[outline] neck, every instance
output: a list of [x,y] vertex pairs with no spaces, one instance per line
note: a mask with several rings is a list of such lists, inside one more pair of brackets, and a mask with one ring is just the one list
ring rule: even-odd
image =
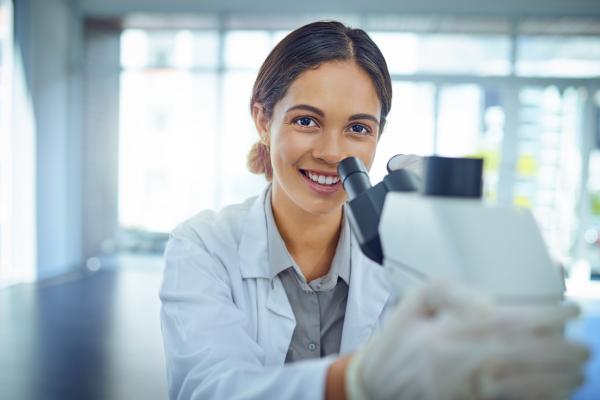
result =
[[286,245],[287,250],[299,266],[308,282],[326,274],[329,270],[335,251],[341,230],[342,215],[342,206],[334,211],[326,214],[312,214],[293,203],[280,187],[273,185],[272,190],[271,204],[275,221],[280,234]]

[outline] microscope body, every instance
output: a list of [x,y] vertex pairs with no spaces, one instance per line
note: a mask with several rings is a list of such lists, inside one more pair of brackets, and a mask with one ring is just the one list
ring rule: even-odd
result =
[[530,211],[507,207],[487,206],[478,200],[423,196],[413,193],[399,193],[389,192],[386,198],[379,226],[380,238],[384,256],[383,263],[394,286],[398,291],[432,280],[458,282],[465,286],[490,294],[501,303],[529,303],[561,301],[565,290],[560,269],[551,260],[540,232]]
[[552,262],[540,232],[530,211],[516,208],[485,205],[481,200],[482,178],[482,160],[438,157],[425,157],[422,180],[408,172],[390,166],[397,165],[393,157],[388,164],[388,177],[371,187],[365,167],[355,158],[343,160],[338,170],[349,198],[345,211],[364,254],[384,267],[396,292],[401,294],[408,288],[432,281],[455,282],[467,287],[487,293],[503,303],[542,303],[562,301],[564,291],[564,281],[559,267]]

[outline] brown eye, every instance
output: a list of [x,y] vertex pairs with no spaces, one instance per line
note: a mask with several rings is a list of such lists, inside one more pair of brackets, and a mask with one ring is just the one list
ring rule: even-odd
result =
[[294,120],[295,125],[296,124],[305,127],[316,127],[317,125],[313,118],[307,117],[301,117]]
[[371,132],[369,128],[364,125],[360,124],[352,124],[350,128],[351,132],[356,134],[363,135],[370,134]]

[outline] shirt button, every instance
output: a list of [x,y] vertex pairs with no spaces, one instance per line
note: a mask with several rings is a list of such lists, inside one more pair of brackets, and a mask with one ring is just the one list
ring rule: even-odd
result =
[[309,343],[307,347],[309,351],[313,352],[314,351],[315,351],[317,347],[316,344],[311,342],[312,343]]
[[316,287],[317,290],[320,290],[321,288],[321,284],[317,284]]

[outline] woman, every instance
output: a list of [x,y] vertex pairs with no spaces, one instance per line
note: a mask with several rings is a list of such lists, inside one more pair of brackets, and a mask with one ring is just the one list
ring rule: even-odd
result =
[[[396,308],[382,269],[362,255],[349,230],[342,206],[346,197],[336,172],[338,162],[350,155],[359,157],[370,168],[391,104],[391,81],[383,55],[365,32],[334,22],[315,22],[290,33],[270,53],[259,72],[251,97],[251,112],[260,138],[248,157],[251,171],[264,174],[270,183],[259,196],[217,212],[206,211],[181,224],[173,232],[166,251],[166,267],[161,294],[163,305],[161,314],[171,398],[257,399],[318,398],[465,398],[472,395],[524,396],[532,385],[546,391],[568,391],[575,387],[584,352],[553,334],[540,335],[533,331],[555,332],[570,316],[570,310],[556,310],[555,316],[539,315],[535,323],[525,321],[525,316],[500,312],[451,288],[429,287],[412,294]],[[552,345],[554,358],[542,362],[530,356]],[[502,366],[502,374],[482,368],[496,361]],[[364,346],[388,313],[390,321]],[[521,329],[497,329],[508,319]],[[507,351],[507,339],[521,351]],[[519,374],[506,372],[511,366],[519,366]],[[555,372],[568,364],[570,373]]]

